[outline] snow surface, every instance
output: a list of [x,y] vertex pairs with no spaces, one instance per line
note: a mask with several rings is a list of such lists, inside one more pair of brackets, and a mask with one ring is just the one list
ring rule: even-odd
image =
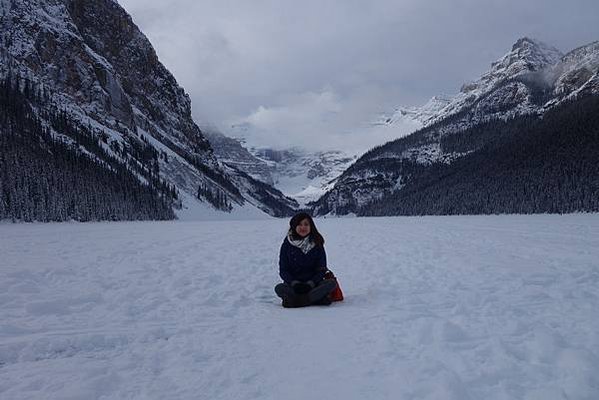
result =
[[313,398],[366,399],[599,399],[599,214],[572,215],[320,219],[317,223],[325,238],[330,266],[338,275],[347,300],[328,307],[282,309],[272,290],[278,279],[276,262],[288,220],[62,224],[0,224],[0,399],[309,399]]
[[249,220],[272,219],[273,217],[259,209],[247,201],[241,206],[236,203],[233,204],[233,208],[231,212],[226,212],[215,208],[208,203],[204,203],[197,201],[191,196],[184,192],[178,193],[182,201],[182,208],[174,210],[177,216],[180,221],[202,221]]

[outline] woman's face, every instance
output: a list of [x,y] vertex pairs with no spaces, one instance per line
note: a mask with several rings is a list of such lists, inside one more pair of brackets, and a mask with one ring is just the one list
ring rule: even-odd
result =
[[295,230],[298,235],[302,237],[304,237],[310,234],[310,223],[308,219],[304,219],[296,226]]

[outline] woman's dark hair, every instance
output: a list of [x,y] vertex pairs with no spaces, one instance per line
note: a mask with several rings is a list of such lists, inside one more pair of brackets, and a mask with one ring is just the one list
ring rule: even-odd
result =
[[290,232],[293,238],[300,239],[300,238],[296,231],[296,227],[305,219],[309,220],[310,228],[310,233],[309,235],[312,241],[318,246],[323,247],[324,245],[324,239],[317,229],[314,222],[312,218],[309,214],[304,212],[300,212],[292,217],[290,221]]

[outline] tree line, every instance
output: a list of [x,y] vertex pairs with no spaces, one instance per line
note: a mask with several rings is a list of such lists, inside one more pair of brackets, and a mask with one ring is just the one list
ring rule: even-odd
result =
[[66,112],[56,109],[42,89],[10,73],[0,80],[0,220],[8,219],[14,221],[41,221],[144,220],[153,219],[162,220],[175,218],[172,206],[177,197],[176,188],[159,178],[158,153],[149,149],[149,145],[142,140],[130,138],[122,150],[129,154],[122,160],[108,152],[101,142],[107,141],[107,137],[80,123],[69,118]]
[[[599,212],[599,100],[599,96],[586,96],[565,103],[545,113],[541,118],[532,115],[519,117],[509,120],[493,120],[441,138],[441,147],[444,152],[469,153],[449,164],[437,162],[431,165],[420,165],[408,160],[399,161],[390,166],[405,184],[401,189],[388,193],[381,198],[363,206],[358,210],[358,215],[426,215],[471,214]],[[385,166],[377,168],[384,170]]]

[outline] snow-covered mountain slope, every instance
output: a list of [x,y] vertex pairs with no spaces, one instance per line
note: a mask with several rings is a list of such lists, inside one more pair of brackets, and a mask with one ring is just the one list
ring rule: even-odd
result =
[[500,116],[504,118],[525,113],[535,112],[542,100],[537,98],[538,93],[534,93],[535,85],[545,87],[544,75],[548,69],[560,62],[563,55],[560,51],[539,41],[525,37],[518,40],[504,56],[491,64],[491,69],[483,74],[478,80],[463,85],[460,92],[439,112],[432,122],[440,121],[467,108],[472,108],[468,123],[473,124],[492,117]]
[[575,215],[391,218],[331,218],[315,221],[325,238],[329,266],[339,278],[346,300],[327,307],[283,309],[272,288],[279,282],[277,267],[279,246],[287,228],[285,220],[69,224],[0,224],[0,398],[9,400],[52,399],[194,399],[310,399],[323,392],[344,400],[383,399],[503,400],[508,399],[595,399],[599,397],[599,321],[596,316],[599,305],[599,214]]
[[[599,93],[599,41],[578,48],[566,54],[559,63],[549,69],[547,74],[551,80],[549,82],[553,89],[554,94],[558,100],[568,99],[579,94]],[[551,101],[549,105],[554,104]]]
[[270,174],[275,186],[285,194],[297,200],[302,206],[317,199],[333,185],[335,180],[358,157],[341,151],[328,151],[312,152],[297,148],[281,150],[249,148],[251,152],[259,159],[265,161],[270,167]]
[[[163,180],[185,194],[186,202],[202,202],[205,207],[225,210],[243,206],[249,198],[247,193],[242,194],[214,156],[212,148],[192,118],[190,98],[159,60],[152,46],[124,9],[115,0],[24,0],[20,1],[0,0],[1,33],[0,76],[15,76],[37,90],[43,90],[51,98],[44,104],[38,105],[40,119],[45,108],[66,112],[73,122],[91,128],[105,139],[102,144],[108,153],[128,164],[141,163],[113,150],[131,148],[131,141],[143,140],[145,147],[161,154],[154,166]],[[199,187],[207,188],[214,196],[197,197]],[[210,200],[219,196],[226,198],[227,207]],[[69,138],[62,132],[54,131],[55,136]],[[186,209],[188,204],[184,203],[179,206]]]
[[463,85],[461,91],[436,112],[430,123],[441,121],[452,115],[457,114],[471,107],[468,123],[472,125],[494,117],[506,118],[527,113],[540,113],[562,101],[569,96],[574,95],[580,90],[586,90],[590,93],[598,93],[599,89],[596,84],[596,75],[599,64],[599,42],[594,42],[576,49],[564,55],[558,50],[539,41],[525,37],[520,39],[513,45],[512,50],[491,65],[491,69],[485,73],[477,80]]
[[233,168],[242,172],[259,181],[264,182],[275,187],[286,196],[295,199],[302,206],[309,202],[317,199],[331,187],[334,181],[357,157],[345,153],[341,151],[328,151],[312,152],[298,148],[275,150],[267,148],[259,148],[248,146],[244,140],[226,136],[214,127],[207,126],[201,128],[209,140],[218,160]]
[[[397,138],[403,136],[423,127],[427,126],[440,116],[442,110],[448,106],[452,99],[447,96],[433,96],[429,101],[422,106],[418,107],[398,107],[390,114],[382,113],[373,124],[377,126],[386,126],[398,128],[403,134],[399,134]],[[415,127],[411,129],[405,129],[403,125],[409,125],[411,124]]]
[[245,147],[242,140],[230,137],[225,135],[216,128],[211,126],[203,126],[202,131],[209,141],[218,160],[242,171],[254,178],[273,186],[274,182],[272,175],[274,167],[272,164],[254,155]]
[[339,177],[334,187],[314,204],[316,213],[351,213],[384,196],[402,189],[408,180],[415,176],[413,172],[402,172],[406,163],[411,163],[415,169],[438,163],[450,163],[467,155],[472,149],[466,152],[450,150],[441,146],[442,139],[494,120],[503,120],[528,115],[540,115],[580,94],[599,94],[598,77],[599,47],[596,41],[564,55],[554,48],[528,38],[522,38],[515,43],[510,52],[492,64],[491,69],[474,82],[464,85],[460,93],[450,99],[446,99],[426,121],[424,128],[399,141],[393,141],[369,151]]
[[276,188],[252,177],[237,167],[224,164],[225,169],[227,173],[243,195],[248,199],[248,203],[251,204],[272,216],[281,217],[292,216],[301,205],[296,200],[291,197],[286,195]]

